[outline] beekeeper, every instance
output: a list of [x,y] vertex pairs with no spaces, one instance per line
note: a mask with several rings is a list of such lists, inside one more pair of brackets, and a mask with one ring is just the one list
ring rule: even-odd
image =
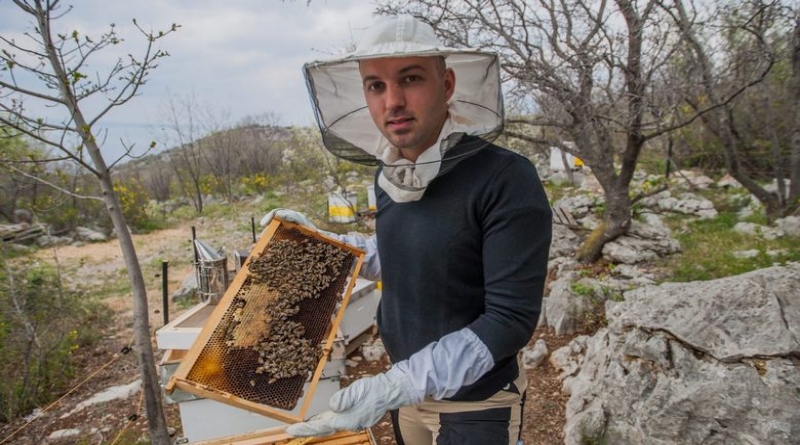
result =
[[[341,236],[337,238],[368,251],[361,275],[382,281],[383,292],[377,316],[378,330],[393,365],[387,372],[355,381],[331,397],[330,410],[285,430],[294,436],[321,436],[340,430],[358,430],[373,425],[389,410],[398,444],[516,444],[521,428],[521,414],[527,382],[517,354],[530,340],[539,317],[551,235],[551,209],[536,170],[528,159],[491,143],[502,130],[504,117],[498,57],[495,53],[442,46],[431,27],[408,15],[378,18],[352,54],[342,58],[305,64],[304,69],[325,148],[341,158],[378,165],[375,188],[377,201],[376,233],[375,237]],[[267,224],[274,215],[313,227],[303,214],[283,209],[266,214],[261,224]]]

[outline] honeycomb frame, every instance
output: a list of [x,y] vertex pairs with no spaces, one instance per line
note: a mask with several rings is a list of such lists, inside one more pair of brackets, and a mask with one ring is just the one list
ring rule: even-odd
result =
[[[267,416],[288,423],[292,423],[304,420],[323,369],[332,349],[335,336],[342,319],[364,257],[363,251],[300,225],[274,218],[254,247],[166,386],[165,391],[171,394],[175,387],[189,393]],[[307,374],[276,380],[257,372],[259,355],[252,347],[259,341],[259,332],[269,332],[271,321],[258,314],[265,311],[268,303],[277,298],[277,291],[258,281],[248,267],[250,263],[282,240],[328,244],[346,253],[346,264],[317,298],[303,300],[298,303],[299,311],[293,318],[305,327],[304,337],[320,346],[319,358],[308,380]],[[234,342],[230,341],[231,329],[241,330],[241,338]]]
[[294,445],[300,443],[308,445],[377,445],[375,438],[369,429],[357,431],[341,431],[325,437],[313,437],[300,439],[296,439],[292,436],[286,433],[282,427],[274,428],[196,442],[192,445]]

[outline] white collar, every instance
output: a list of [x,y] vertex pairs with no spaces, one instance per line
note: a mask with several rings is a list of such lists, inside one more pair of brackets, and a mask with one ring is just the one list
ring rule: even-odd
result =
[[396,202],[409,202],[419,200],[423,195],[427,187],[439,173],[445,152],[457,143],[460,138],[449,138],[453,133],[470,134],[475,124],[471,119],[467,118],[460,113],[459,107],[452,103],[448,107],[448,116],[435,143],[421,153],[415,162],[409,160],[402,157],[400,150],[388,143],[386,139],[381,137],[375,152],[378,159],[384,164],[378,180],[379,186]]

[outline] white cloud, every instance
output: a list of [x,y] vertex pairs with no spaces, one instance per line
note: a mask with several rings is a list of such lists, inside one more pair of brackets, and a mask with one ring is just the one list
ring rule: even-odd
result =
[[[146,42],[132,23],[134,17],[144,30],[167,30],[173,22],[181,26],[179,30],[160,41],[160,47],[170,53],[170,57],[163,59],[138,97],[108,116],[104,121],[109,127],[109,144],[117,144],[119,137],[127,136],[140,147],[146,147],[153,136],[148,129],[159,126],[157,120],[168,93],[177,96],[195,95],[197,101],[216,109],[229,111],[234,120],[249,115],[272,112],[286,125],[308,125],[313,123],[313,116],[302,72],[302,63],[329,57],[353,42],[370,22],[373,6],[362,0],[314,0],[308,7],[304,0],[286,1],[242,0],[235,2],[222,2],[214,0],[142,0],[134,1],[83,0],[72,2],[74,9],[55,23],[60,34],[77,30],[84,35],[97,36],[107,31],[113,22],[124,43],[106,50],[90,63],[90,71],[101,72],[118,58],[130,53],[140,54]],[[21,32],[31,30],[30,21],[10,2],[0,2],[0,35],[20,37]]]

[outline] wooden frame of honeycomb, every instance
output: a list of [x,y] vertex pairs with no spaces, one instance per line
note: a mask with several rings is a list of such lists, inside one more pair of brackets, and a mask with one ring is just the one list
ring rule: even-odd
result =
[[[186,392],[261,414],[288,423],[304,420],[331,349],[364,257],[364,252],[302,226],[274,218],[255,246],[165,387],[170,394],[176,387]],[[302,369],[293,373],[293,365]]]
[[301,444],[308,445],[376,445],[375,440],[370,431],[367,429],[357,432],[346,431],[336,433],[326,437],[297,439],[285,433],[283,428],[271,428],[267,430],[263,430],[221,438],[202,441],[193,443],[193,445],[297,445]]

